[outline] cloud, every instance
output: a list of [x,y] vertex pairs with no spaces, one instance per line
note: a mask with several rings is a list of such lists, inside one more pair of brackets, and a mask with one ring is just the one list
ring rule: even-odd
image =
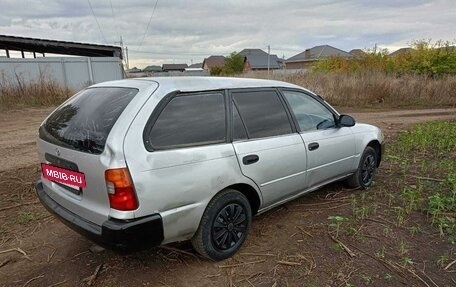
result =
[[132,65],[142,66],[167,62],[198,62],[210,55],[224,55],[247,48],[258,48],[265,49],[270,44],[272,53],[289,57],[315,45],[328,44],[347,50],[355,48],[369,48],[375,45],[394,48],[404,46],[416,39],[431,39],[455,40],[456,14],[456,6],[452,0],[409,0],[361,1],[311,0],[305,1],[293,0],[275,1],[271,0],[191,1],[187,0],[159,1],[146,35],[144,36],[155,2],[154,0],[134,0],[128,1],[112,0],[112,11],[109,0],[92,0],[91,3],[101,28],[100,32],[87,2],[83,1],[60,1],[56,0],[42,1],[35,0],[27,1],[27,5],[20,1],[2,0],[2,13],[0,17],[0,34],[105,44],[101,33],[105,36],[107,44],[113,45],[122,36],[125,44],[129,49],[129,54]]

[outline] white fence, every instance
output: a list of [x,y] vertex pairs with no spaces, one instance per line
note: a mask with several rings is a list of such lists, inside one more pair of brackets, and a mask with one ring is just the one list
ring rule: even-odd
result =
[[197,70],[199,71],[184,71],[182,72],[178,71],[158,72],[142,72],[128,73],[127,71],[127,77],[129,78],[150,77],[161,77],[182,76],[210,76],[210,75],[209,71],[205,71],[205,70],[201,71]]
[[283,76],[292,75],[299,75],[308,73],[311,70],[309,69],[282,69],[278,70],[273,70],[273,75],[279,75]]
[[0,58],[0,74],[3,80],[17,81],[19,80],[25,83],[43,78],[56,81],[65,86],[76,91],[81,89],[91,84],[112,80],[123,79],[123,73],[122,64],[119,58],[115,57],[44,57],[42,58]]

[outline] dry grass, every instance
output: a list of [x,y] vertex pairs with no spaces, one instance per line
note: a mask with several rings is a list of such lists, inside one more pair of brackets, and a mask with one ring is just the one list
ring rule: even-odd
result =
[[63,86],[54,80],[42,73],[37,80],[31,81],[27,81],[19,75],[17,75],[13,78],[6,77],[3,73],[0,76],[0,109],[4,109],[39,106],[54,106],[61,103],[74,93],[73,91]]
[[[380,107],[391,108],[410,107],[415,108],[424,107],[428,108],[435,107],[456,107],[456,75],[434,78],[423,75],[389,75],[380,72],[356,73],[351,74],[337,73],[330,73],[282,74],[271,74],[270,78],[296,84],[309,89],[321,95],[333,105],[347,107]],[[27,82],[19,76],[8,78],[0,74],[0,109],[17,108],[35,106],[54,106],[61,103],[74,93],[74,92],[43,74],[37,81]],[[244,77],[261,78],[268,78],[267,72],[254,72],[240,75]]]
[[[422,75],[389,75],[379,72],[377,73],[356,73],[351,74],[335,73],[316,73],[281,75],[271,75],[270,78],[296,84],[309,89],[321,95],[329,102],[334,105],[348,107],[352,106],[359,107],[385,107],[389,108],[402,107],[456,107],[456,76],[449,76],[434,78]],[[246,77],[264,78],[268,78],[267,73],[261,72],[245,74]]]

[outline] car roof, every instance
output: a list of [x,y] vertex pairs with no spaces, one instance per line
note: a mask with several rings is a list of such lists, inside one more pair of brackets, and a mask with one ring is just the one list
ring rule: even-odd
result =
[[259,79],[226,77],[199,77],[191,76],[187,77],[183,76],[181,77],[157,77],[135,78],[101,83],[93,86],[94,87],[109,86],[115,86],[144,87],[153,84],[158,84],[161,89],[172,91],[178,90],[183,92],[187,92],[224,89],[245,88],[277,87],[282,87],[303,89],[305,88],[289,83],[280,81]]

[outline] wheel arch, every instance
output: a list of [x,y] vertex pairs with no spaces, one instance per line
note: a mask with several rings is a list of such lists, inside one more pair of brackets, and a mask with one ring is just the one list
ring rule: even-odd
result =
[[252,186],[246,183],[238,183],[226,187],[222,190],[220,192],[226,189],[233,189],[238,191],[242,193],[246,197],[250,204],[252,212],[252,215],[255,215],[258,211],[261,205],[261,200],[260,195],[256,189]]
[[[256,190],[251,186],[247,184],[233,184],[221,190],[214,195],[206,207],[205,211],[200,221],[198,228],[191,238],[192,245],[197,252],[203,256],[216,261],[222,260],[233,256],[242,246],[247,236],[251,223],[252,217],[255,213],[253,208],[257,206]],[[234,242],[234,246],[232,243],[233,236],[223,236],[222,241],[229,240],[229,245],[223,242],[217,243],[214,237],[215,228],[215,223],[218,223],[220,229],[225,229],[224,233],[236,232]],[[234,209],[228,207],[234,200],[239,202],[236,204],[241,204],[245,207],[241,207],[245,214],[242,220],[238,222],[232,221],[234,214],[229,211],[234,212]],[[217,219],[223,211],[224,216],[222,220]],[[232,227],[238,226],[237,233]],[[247,197],[240,197],[239,192]],[[236,212],[237,215],[241,214]],[[247,200],[248,204],[245,202]]]
[[367,146],[372,147],[375,151],[378,157],[377,164],[377,166],[378,168],[382,159],[382,150],[380,142],[378,140],[374,139],[375,140],[371,140],[367,145]]

